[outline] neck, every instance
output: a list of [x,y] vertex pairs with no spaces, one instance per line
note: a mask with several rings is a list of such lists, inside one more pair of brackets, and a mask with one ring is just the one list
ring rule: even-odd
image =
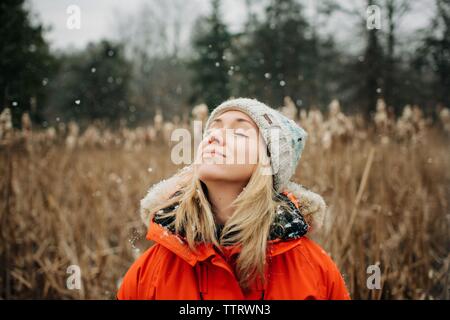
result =
[[225,224],[228,220],[234,213],[234,208],[230,205],[238,196],[241,192],[245,186],[245,184],[233,182],[213,181],[205,182],[208,190],[208,197],[211,204],[212,210],[215,216],[217,223],[221,224]]

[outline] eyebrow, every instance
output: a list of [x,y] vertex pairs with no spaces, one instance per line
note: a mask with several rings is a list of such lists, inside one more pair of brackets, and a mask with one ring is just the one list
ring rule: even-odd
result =
[[[246,119],[242,118],[237,118],[232,121],[234,124],[235,122],[239,123],[246,122],[252,126],[253,128],[253,123]],[[218,118],[217,118],[213,120],[211,124],[217,123],[221,123],[223,122],[222,119]]]

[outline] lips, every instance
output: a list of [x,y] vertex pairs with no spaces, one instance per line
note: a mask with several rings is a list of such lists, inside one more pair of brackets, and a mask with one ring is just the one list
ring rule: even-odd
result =
[[223,156],[221,157],[226,158],[226,156],[224,154],[217,150],[211,149],[213,150],[208,150],[206,149],[203,153],[203,155],[207,155],[208,154],[212,156]]

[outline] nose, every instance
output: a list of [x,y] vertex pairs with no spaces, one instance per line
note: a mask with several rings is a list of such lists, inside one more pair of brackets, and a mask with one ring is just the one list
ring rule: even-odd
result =
[[224,141],[224,136],[223,138],[222,130],[220,129],[216,129],[212,131],[208,139],[208,144],[212,144],[212,143],[216,142],[220,145],[223,145]]

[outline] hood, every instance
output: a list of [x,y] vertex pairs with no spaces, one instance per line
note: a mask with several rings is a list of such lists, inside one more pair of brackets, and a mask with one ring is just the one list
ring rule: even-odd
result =
[[[322,227],[324,220],[327,206],[324,200],[320,195],[309,190],[300,184],[290,181],[280,193],[285,195],[294,203],[301,215],[309,226],[308,233],[316,232]],[[140,216],[145,225],[149,228],[151,214],[150,209],[161,205],[171,197],[181,186],[181,182],[189,178],[188,174],[192,166],[186,166],[169,178],[158,182],[150,187],[145,197],[140,202]]]

